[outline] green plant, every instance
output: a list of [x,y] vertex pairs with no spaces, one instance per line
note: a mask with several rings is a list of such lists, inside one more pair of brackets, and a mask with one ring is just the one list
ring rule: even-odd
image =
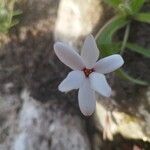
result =
[[21,13],[19,10],[14,10],[14,5],[16,1],[17,0],[8,0],[10,1],[6,0],[0,0],[0,33],[7,33],[9,29],[18,23],[18,20],[16,19],[13,18]]
[[[99,31],[96,37],[98,47],[101,49],[103,57],[104,56],[110,55],[114,53],[118,53],[123,54],[124,50],[127,48],[132,51],[139,53],[144,56],[150,58],[150,50],[144,48],[140,46],[136,43],[132,43],[128,42],[128,39],[130,31],[131,22],[136,20],[137,21],[146,23],[150,23],[150,13],[148,12],[141,12],[141,9],[145,2],[149,3],[149,1],[143,0],[103,0],[115,9],[116,13],[115,17],[114,17],[105,24],[103,28]],[[116,72],[117,75],[137,84],[145,85],[149,84],[145,81],[142,81],[138,79],[136,79],[127,74],[124,70],[120,69]],[[118,41],[116,42],[112,41],[114,34],[120,29],[124,27],[126,27],[123,40],[122,41]]]

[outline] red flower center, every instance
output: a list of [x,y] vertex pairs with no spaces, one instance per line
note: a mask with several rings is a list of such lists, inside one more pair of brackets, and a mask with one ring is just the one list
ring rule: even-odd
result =
[[86,77],[88,77],[93,71],[94,73],[94,69],[93,68],[91,69],[84,68],[83,71]]

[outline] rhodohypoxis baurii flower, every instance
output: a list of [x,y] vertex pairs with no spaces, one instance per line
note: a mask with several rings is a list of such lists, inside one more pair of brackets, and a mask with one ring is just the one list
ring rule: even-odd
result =
[[122,66],[124,62],[122,58],[119,54],[115,54],[101,59],[97,62],[99,55],[99,49],[98,49],[94,38],[92,35],[88,35],[85,40],[82,48],[81,55],[81,56],[70,46],[66,44],[61,42],[57,42],[54,44],[54,48],[55,52],[58,57],[62,62],[73,70],[67,76],[60,84],[58,88],[62,92],[67,92],[74,89],[79,89],[78,96],[79,106],[82,113],[87,116],[91,115],[94,112],[96,104],[95,91],[102,95],[108,98],[111,94],[111,89],[107,82],[105,76],[103,75],[111,72],[117,69]]

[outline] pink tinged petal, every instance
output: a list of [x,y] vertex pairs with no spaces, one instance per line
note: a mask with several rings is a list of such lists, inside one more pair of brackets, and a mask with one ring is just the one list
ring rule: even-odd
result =
[[61,92],[67,92],[74,89],[78,89],[82,84],[85,79],[85,76],[83,72],[82,71],[78,71],[78,70],[76,71],[71,71],[67,76],[60,84],[58,88]]
[[105,76],[104,75],[99,73],[94,72],[89,75],[89,79],[91,84],[92,89],[93,89],[99,93],[100,94],[106,97],[109,97],[111,94],[111,89],[106,80]]
[[99,56],[99,49],[97,47],[94,37],[92,35],[88,35],[85,40],[83,46],[81,53],[81,57],[82,57],[85,63],[87,68],[92,68],[95,64]]
[[94,68],[96,72],[104,74],[109,73],[121,67],[124,63],[124,61],[122,57],[120,56],[122,55],[116,54],[109,56],[102,59],[97,62]]
[[54,45],[54,50],[57,56],[60,60],[61,61],[66,65],[72,69],[75,70],[80,70],[84,68],[85,66],[83,61],[81,57],[73,48],[66,44],[60,42],[56,42]]
[[89,79],[86,79],[86,81],[84,83],[79,89],[78,97],[79,105],[81,112],[86,116],[90,116],[94,111],[96,106],[96,102],[95,93],[93,89],[91,89]]

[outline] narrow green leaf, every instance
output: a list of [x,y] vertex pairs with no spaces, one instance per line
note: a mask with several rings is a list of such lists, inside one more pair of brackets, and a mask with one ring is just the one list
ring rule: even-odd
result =
[[130,7],[133,12],[134,13],[140,12],[139,11],[143,5],[145,1],[146,0],[131,0],[130,3]]
[[10,28],[14,26],[20,22],[16,19],[17,20],[13,20],[9,26],[9,28]]
[[133,77],[132,77],[125,72],[124,70],[120,69],[119,68],[116,72],[117,75],[122,78],[131,82],[135,83],[136,84],[143,85],[147,85],[149,84],[145,81],[139,80],[141,79],[136,79]]
[[120,52],[120,50],[122,43],[120,42],[114,42],[110,44],[107,44],[107,49],[108,49],[113,53],[111,54],[118,53]]
[[131,43],[127,43],[126,46],[129,50],[136,52],[140,54],[141,54],[146,57],[150,57],[150,49],[146,49],[136,44]]
[[3,26],[0,26],[0,33],[7,33],[7,28]]
[[17,16],[23,13],[22,12],[21,10],[16,10],[14,11],[13,12],[12,16]]
[[120,13],[124,16],[132,16],[133,13],[129,5],[129,3],[125,2],[127,3],[123,2],[125,3],[120,4],[118,7]]
[[150,23],[150,13],[138,13],[135,17],[134,19],[138,21],[145,22],[146,23]]
[[127,19],[123,17],[117,16],[118,17],[114,17],[111,21],[110,19],[110,23],[109,21],[108,24],[105,25],[101,30],[101,32],[98,38],[97,39],[98,42],[101,42],[101,44],[106,44],[111,43],[112,39],[112,37],[116,31],[123,27],[124,26],[128,23],[128,20]]
[[117,8],[119,5],[120,4],[122,3],[122,0],[104,0],[104,2],[105,2],[111,6],[115,8]]
[[103,57],[104,56],[106,56],[112,54],[112,53],[109,48],[110,48],[109,45],[112,44],[112,40],[113,36],[116,32],[117,31],[124,26],[129,22],[126,18],[118,16],[117,16],[113,18],[106,24],[105,25],[100,31],[98,34],[97,38],[96,36],[97,42],[97,44],[100,49],[101,49]]

